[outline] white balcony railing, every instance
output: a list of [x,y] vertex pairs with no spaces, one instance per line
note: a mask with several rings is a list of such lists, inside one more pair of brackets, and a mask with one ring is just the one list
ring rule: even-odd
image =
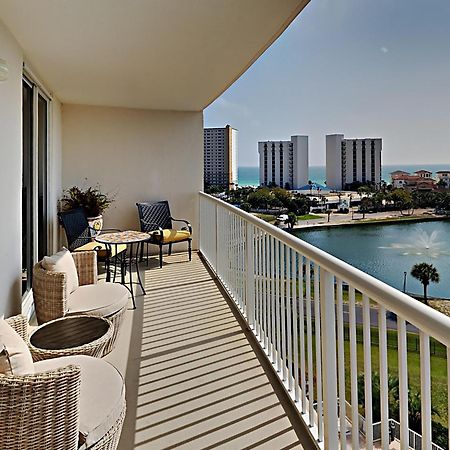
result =
[[[358,425],[360,412],[365,411],[365,434],[362,438],[366,449],[373,449],[372,390],[372,366],[376,359],[380,379],[379,383],[382,449],[389,449],[389,413],[388,370],[398,371],[399,389],[400,440],[402,449],[408,449],[409,434],[408,417],[408,330],[419,334],[422,449],[432,450],[432,435],[430,349],[430,337],[442,344],[449,374],[450,319],[427,306],[317,248],[243,211],[204,193],[200,193],[200,251],[243,315],[311,431],[313,437],[321,448],[333,449],[350,447],[357,450],[360,446]],[[358,408],[358,370],[364,373],[364,408]],[[394,364],[391,356],[388,362],[388,341],[393,335],[398,345],[398,357]],[[394,313],[398,316],[395,322],[386,313]],[[358,344],[357,337],[362,330],[362,342]],[[347,445],[347,433],[351,434],[351,442]],[[379,351],[372,351],[375,343]],[[342,244],[353,245],[351,241]],[[448,376],[445,385],[448,390]]]

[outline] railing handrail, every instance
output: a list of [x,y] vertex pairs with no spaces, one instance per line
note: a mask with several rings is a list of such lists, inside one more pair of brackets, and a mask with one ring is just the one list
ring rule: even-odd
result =
[[246,220],[266,232],[326,270],[365,294],[375,301],[414,325],[422,331],[436,339],[450,348],[450,318],[379,280],[314,246],[264,221],[259,218],[206,193],[200,191],[200,196],[204,197]]

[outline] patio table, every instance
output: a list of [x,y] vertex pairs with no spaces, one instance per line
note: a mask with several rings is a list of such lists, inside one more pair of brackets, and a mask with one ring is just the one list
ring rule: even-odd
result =
[[45,323],[34,330],[29,339],[29,345],[34,361],[54,358],[66,356],[83,355],[98,357],[103,356],[103,351],[113,335],[114,327],[111,321],[103,317],[84,315],[69,315]]
[[[133,304],[133,309],[136,309],[135,298],[133,288],[133,284],[138,284],[140,287],[144,296],[146,293],[140,276],[139,263],[139,259],[140,249],[144,242],[148,241],[149,237],[148,233],[132,230],[126,230],[128,231],[115,232],[97,235],[94,239],[97,242],[104,244],[109,251],[106,253],[110,254],[112,246],[116,246],[116,252],[117,250],[117,246],[125,244],[127,248],[125,256],[128,258],[128,269],[129,281],[127,286],[124,269],[121,272],[121,282],[130,292]],[[137,282],[133,282],[132,271],[133,261],[137,274]],[[137,248],[133,248],[135,244]]]

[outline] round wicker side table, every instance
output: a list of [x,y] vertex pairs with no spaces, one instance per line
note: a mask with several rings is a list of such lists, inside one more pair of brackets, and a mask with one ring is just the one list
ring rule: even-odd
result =
[[65,356],[82,355],[86,355],[96,357],[101,357],[104,349],[112,337],[114,328],[110,320],[98,316],[80,315],[68,316],[47,322],[37,328],[29,337],[29,346],[34,361]]

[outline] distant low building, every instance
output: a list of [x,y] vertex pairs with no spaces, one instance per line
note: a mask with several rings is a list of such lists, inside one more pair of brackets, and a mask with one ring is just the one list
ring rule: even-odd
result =
[[258,143],[259,161],[259,175],[260,185],[266,186],[270,185],[274,185],[293,190],[296,190],[308,184],[308,174],[309,168],[308,163],[308,136],[302,136],[296,135],[291,137],[291,141],[264,141]]
[[403,188],[410,191],[414,190],[425,191],[430,191],[436,189],[436,181],[432,177],[432,172],[425,170],[420,170],[411,174],[407,172],[402,171],[398,171],[391,173],[392,184],[394,188]]
[[391,181],[393,181],[395,177],[403,175],[410,175],[410,173],[402,170],[397,170],[390,173]]
[[431,179],[432,177],[432,172],[427,170],[419,170],[415,172],[414,171],[414,176],[415,175],[421,178]]
[[372,184],[379,188],[381,184],[382,164],[381,160],[382,144],[382,138],[345,139],[343,134],[326,135],[326,174],[327,188],[334,190],[344,190],[353,184],[357,183],[366,184]]
[[440,171],[437,171],[436,174],[438,181],[438,182],[441,181],[445,184],[447,188],[450,187],[450,170],[444,170]]

